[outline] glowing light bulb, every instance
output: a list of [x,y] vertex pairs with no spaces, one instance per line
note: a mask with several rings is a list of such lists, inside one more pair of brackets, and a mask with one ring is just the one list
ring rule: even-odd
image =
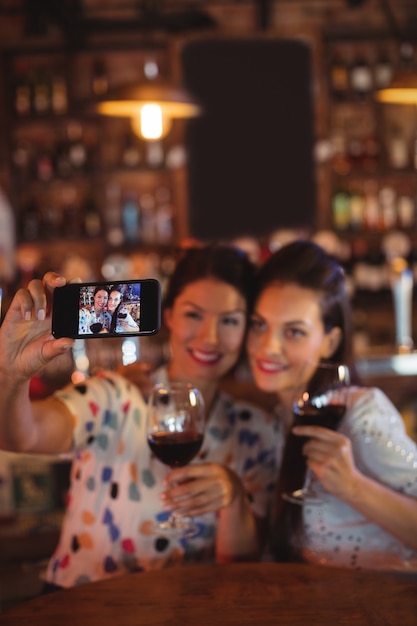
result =
[[157,104],[146,104],[142,106],[140,114],[140,127],[141,135],[146,139],[158,139],[162,137],[163,131],[163,116],[161,107]]

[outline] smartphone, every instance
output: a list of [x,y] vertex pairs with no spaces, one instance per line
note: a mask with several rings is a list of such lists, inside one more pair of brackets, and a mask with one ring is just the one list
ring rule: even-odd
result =
[[100,338],[127,336],[153,335],[160,330],[161,322],[161,289],[159,281],[155,279],[143,279],[139,280],[126,280],[115,283],[108,282],[72,283],[56,288],[53,293],[52,314],[52,333],[55,338],[66,337],[75,339]]

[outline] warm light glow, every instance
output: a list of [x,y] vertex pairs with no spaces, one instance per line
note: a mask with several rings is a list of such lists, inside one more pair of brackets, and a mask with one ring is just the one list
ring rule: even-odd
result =
[[140,123],[141,135],[146,139],[157,139],[161,138],[163,129],[163,120],[161,107],[157,104],[146,104],[141,108],[140,119]]
[[146,140],[157,140],[165,137],[168,133],[172,125],[172,120],[164,114],[163,107],[155,103],[147,103],[141,107],[139,114],[138,114],[131,118],[131,125],[134,132],[140,137]]
[[120,88],[106,95],[106,99],[99,102],[94,105],[96,111],[103,115],[122,117],[130,117],[133,131],[145,140],[154,140],[162,138],[169,132],[173,119],[183,119],[195,117],[201,114],[200,106],[193,102],[186,92],[176,87],[159,83],[150,82],[149,84]]
[[377,100],[381,102],[387,103],[408,104],[417,104],[417,88],[389,88],[378,91],[376,95]]

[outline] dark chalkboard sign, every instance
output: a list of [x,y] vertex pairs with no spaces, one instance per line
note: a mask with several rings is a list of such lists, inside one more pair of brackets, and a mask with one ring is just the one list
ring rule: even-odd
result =
[[314,224],[315,208],[315,186],[313,152],[314,134],[311,53],[307,44],[298,40],[253,38],[248,40],[232,39],[209,39],[190,42],[183,48],[182,59],[184,85],[202,102],[203,116],[187,122],[186,143],[189,160],[189,180],[190,224],[191,235],[202,239],[229,238],[244,234],[264,236],[278,228],[308,226]]

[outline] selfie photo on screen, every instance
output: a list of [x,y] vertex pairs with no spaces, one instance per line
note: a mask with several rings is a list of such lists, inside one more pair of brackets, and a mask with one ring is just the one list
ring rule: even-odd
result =
[[78,330],[79,334],[98,334],[140,332],[140,293],[141,285],[137,283],[120,283],[112,285],[89,285],[80,287],[79,306],[79,315]]

